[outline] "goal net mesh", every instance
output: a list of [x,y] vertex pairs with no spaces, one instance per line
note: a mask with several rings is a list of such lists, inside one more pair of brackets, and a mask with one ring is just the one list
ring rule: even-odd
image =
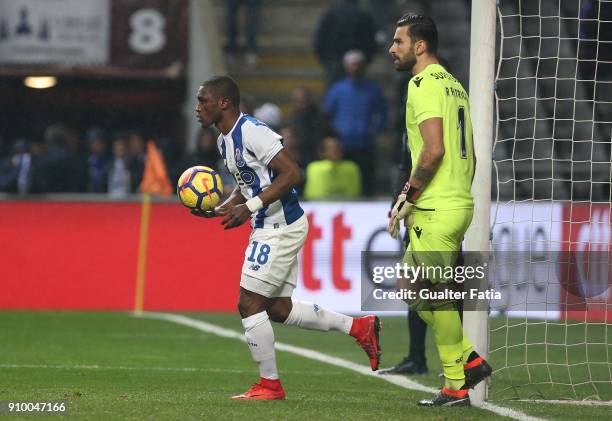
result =
[[612,400],[612,304],[610,283],[612,272],[610,264],[611,216],[612,56],[612,0],[498,0],[497,69],[495,92],[496,131],[493,151],[494,169],[494,194],[492,246],[492,284],[504,293],[503,302],[491,304],[490,357],[495,370],[489,389],[489,397],[497,399],[591,399]]

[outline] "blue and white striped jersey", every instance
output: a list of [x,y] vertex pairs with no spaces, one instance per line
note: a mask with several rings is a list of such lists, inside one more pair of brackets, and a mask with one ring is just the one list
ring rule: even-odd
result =
[[[272,130],[264,123],[249,115],[241,113],[236,123],[227,135],[220,134],[217,141],[219,150],[228,169],[235,179],[243,196],[247,199],[254,197],[271,185],[277,173],[267,165],[283,148],[281,136]],[[297,193],[293,187],[285,196],[254,213],[251,217],[251,227],[256,228],[275,228],[293,223],[305,213],[300,206],[297,197]]]

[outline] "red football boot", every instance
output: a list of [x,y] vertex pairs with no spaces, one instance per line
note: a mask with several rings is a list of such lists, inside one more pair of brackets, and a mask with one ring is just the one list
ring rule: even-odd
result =
[[378,317],[373,315],[369,315],[367,316],[353,319],[353,323],[351,328],[350,335],[355,338],[357,342],[365,351],[369,358],[372,371],[378,370],[380,359],[382,352],[379,341],[379,335],[381,328],[381,323]]
[[249,390],[239,395],[232,396],[232,399],[241,400],[281,400],[285,399],[285,392],[279,380],[272,380],[260,378],[259,382],[255,383]]

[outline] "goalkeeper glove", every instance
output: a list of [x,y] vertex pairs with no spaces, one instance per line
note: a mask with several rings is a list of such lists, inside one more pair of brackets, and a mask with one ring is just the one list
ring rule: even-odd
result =
[[404,226],[409,229],[412,224],[411,212],[414,202],[420,195],[420,190],[412,186],[408,183],[406,183],[402,191],[399,195],[395,204],[391,212],[390,220],[388,225],[387,230],[394,239],[398,238],[400,230],[400,221],[404,220]]

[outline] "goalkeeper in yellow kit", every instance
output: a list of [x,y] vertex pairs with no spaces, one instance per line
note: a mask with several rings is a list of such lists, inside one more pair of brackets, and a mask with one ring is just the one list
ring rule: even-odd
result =
[[[451,267],[456,260],[465,233],[472,220],[473,206],[471,188],[475,164],[468,96],[460,83],[439,64],[436,54],[438,38],[435,23],[427,16],[407,14],[398,21],[392,45],[389,50],[398,71],[412,71],[413,76],[409,83],[406,107],[406,124],[409,146],[412,156],[412,174],[394,206],[387,231],[395,238],[399,235],[401,220],[409,231],[410,243],[403,260],[410,265],[432,267]],[[491,374],[491,367],[474,350],[464,335],[456,302],[448,299],[416,303],[419,316],[433,328],[436,342],[445,377],[445,385],[433,399],[420,401],[419,405],[432,406],[470,405],[468,390]],[[421,288],[440,290],[452,285],[453,279],[417,279]]]

